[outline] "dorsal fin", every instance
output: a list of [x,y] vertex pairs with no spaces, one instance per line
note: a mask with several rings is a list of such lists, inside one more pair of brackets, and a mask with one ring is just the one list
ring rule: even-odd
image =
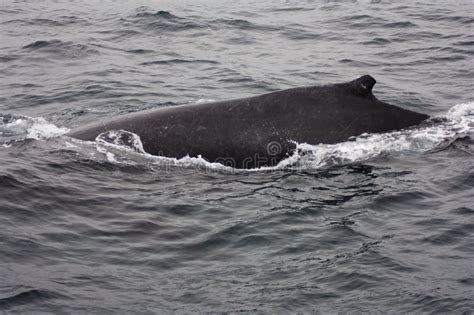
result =
[[373,86],[375,85],[376,81],[372,76],[368,75],[364,75],[359,78],[352,81],[350,83],[351,88],[356,95],[363,96],[371,95]]

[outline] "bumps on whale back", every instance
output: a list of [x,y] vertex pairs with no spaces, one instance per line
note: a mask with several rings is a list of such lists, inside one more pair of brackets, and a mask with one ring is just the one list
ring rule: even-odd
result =
[[372,89],[376,82],[376,81],[372,76],[368,75],[364,75],[359,78],[349,82],[350,87],[354,94],[361,96],[367,96],[372,95]]

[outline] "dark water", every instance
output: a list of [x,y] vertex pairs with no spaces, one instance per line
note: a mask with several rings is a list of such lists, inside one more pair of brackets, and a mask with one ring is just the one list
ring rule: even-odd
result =
[[[17,313],[223,313],[429,313],[472,314],[474,310],[474,141],[474,66],[473,1],[426,1],[395,3],[388,1],[103,1],[2,1],[0,8],[0,259],[0,310]],[[386,135],[369,135],[334,146],[299,144],[299,152],[274,169],[245,171],[229,170],[196,158],[168,159],[137,153],[127,148],[97,142],[85,143],[62,136],[68,129],[90,121],[127,112],[212,99],[224,100],[292,87],[349,81],[365,73],[379,79],[374,93],[384,101],[440,117],[434,125]]]

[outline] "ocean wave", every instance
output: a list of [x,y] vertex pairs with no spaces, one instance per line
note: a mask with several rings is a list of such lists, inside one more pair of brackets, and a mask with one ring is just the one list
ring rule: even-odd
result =
[[76,16],[70,15],[72,16],[62,16],[51,18],[40,18],[14,19],[5,21],[0,24],[18,24],[24,26],[35,26],[58,27],[62,27],[67,26],[71,24],[82,24],[87,21]]
[[156,52],[154,50],[146,49],[130,49],[125,51],[132,54],[138,54],[138,55],[154,53]]
[[155,64],[164,65],[174,64],[191,63],[197,63],[214,64],[218,64],[218,61],[199,59],[190,60],[184,59],[169,59],[167,60],[161,60],[147,61],[140,64],[141,65],[157,65]]
[[126,26],[134,25],[146,30],[165,31],[173,32],[190,30],[204,28],[206,27],[206,25],[194,20],[177,16],[170,13],[170,12],[161,10],[155,12],[151,12],[146,8],[141,7],[137,11],[139,12],[127,17],[121,18],[122,23]]
[[142,7],[137,9],[138,13],[135,14],[135,17],[143,17],[157,19],[164,19],[168,20],[175,19],[179,19],[179,17],[175,15],[172,14],[168,11],[161,10],[156,12],[148,12],[146,8]]
[[302,27],[298,25],[295,25],[284,28],[281,33],[281,34],[286,37],[292,40],[320,40],[325,37],[329,37],[329,34],[324,33],[320,33],[320,30],[316,29],[317,30],[313,29],[307,30]]
[[445,13],[438,13],[440,14],[432,13],[427,13],[419,12],[421,13],[412,14],[408,14],[406,15],[413,18],[417,18],[424,21],[433,21],[442,22],[440,21],[449,22],[453,22],[463,24],[471,24],[474,22],[474,18],[473,18],[469,16],[456,16],[448,15]]
[[37,52],[53,54],[57,57],[68,58],[76,58],[88,56],[92,54],[98,54],[98,51],[86,45],[69,41],[63,41],[56,39],[51,40],[38,40],[21,47],[25,50],[29,50],[31,52]]
[[220,30],[224,27],[247,31],[262,31],[269,32],[278,31],[284,28],[280,26],[275,26],[260,24],[255,23],[247,20],[241,19],[218,18],[220,19],[209,20],[208,25],[216,30]]
[[127,27],[132,26],[137,26],[145,30],[165,32],[172,32],[200,30],[222,31],[223,28],[228,28],[246,31],[264,31],[268,32],[279,31],[283,28],[280,26],[274,26],[254,23],[254,22],[244,19],[226,18],[206,19],[201,17],[191,16],[188,17],[175,15],[168,11],[151,11],[148,9],[143,7],[138,9],[136,13],[120,19],[123,25]]
[[316,9],[313,7],[297,7],[291,6],[293,7],[287,7],[277,8],[270,10],[273,12],[287,12],[304,11],[313,11]]
[[6,308],[13,307],[18,305],[31,303],[35,302],[39,300],[45,300],[57,298],[64,298],[65,296],[56,292],[48,290],[38,289],[28,289],[15,294],[11,296],[0,298],[0,308]]
[[417,24],[411,21],[391,21],[381,17],[377,16],[372,16],[363,14],[365,15],[355,15],[343,20],[339,18],[332,19],[327,22],[332,23],[339,27],[341,26],[360,29],[376,29],[380,28],[393,29],[414,28],[418,26]]

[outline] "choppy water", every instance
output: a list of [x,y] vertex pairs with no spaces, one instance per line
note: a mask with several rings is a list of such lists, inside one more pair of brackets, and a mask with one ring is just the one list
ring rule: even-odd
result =
[[[2,1],[0,14],[0,310],[23,313],[159,313],[218,312],[263,313],[435,313],[470,314],[474,313],[474,137],[473,1],[421,1],[403,4],[385,1],[202,1],[103,1],[99,2],[31,1]],[[291,87],[348,81],[367,73],[379,80],[374,93],[384,101],[439,117],[433,125],[382,135],[364,135],[354,141],[335,145],[299,144],[297,153],[272,169],[240,171],[211,164],[197,158],[169,159],[149,156],[136,150],[98,141],[87,143],[61,136],[70,128],[104,117],[161,106],[242,97]]]

